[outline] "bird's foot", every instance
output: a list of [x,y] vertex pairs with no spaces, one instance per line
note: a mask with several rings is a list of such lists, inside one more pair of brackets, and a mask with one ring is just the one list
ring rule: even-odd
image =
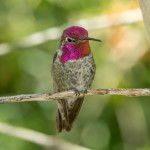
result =
[[83,90],[79,89],[81,90],[77,89],[74,89],[75,95],[79,97],[82,93],[84,97],[85,94],[87,94],[87,89],[81,89]]

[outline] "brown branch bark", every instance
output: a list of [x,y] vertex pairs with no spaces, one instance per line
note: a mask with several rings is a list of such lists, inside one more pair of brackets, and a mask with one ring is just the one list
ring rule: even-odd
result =
[[[12,103],[17,102],[34,101],[49,101],[54,100],[67,98],[72,97],[76,97],[74,91],[63,91],[65,92],[55,93],[49,94],[51,93],[43,94],[27,94],[12,96],[8,96],[0,97],[0,103]],[[150,96],[150,89],[144,88],[146,89],[123,89],[119,88],[117,89],[96,89],[88,90],[86,95],[114,95],[131,96]],[[83,94],[79,95],[82,96],[83,96]]]

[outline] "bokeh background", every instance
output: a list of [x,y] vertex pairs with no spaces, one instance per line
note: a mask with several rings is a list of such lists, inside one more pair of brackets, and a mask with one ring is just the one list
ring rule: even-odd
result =
[[[103,39],[103,43],[90,42],[97,68],[96,76],[93,83],[92,88],[150,88],[150,56],[148,40],[138,4],[137,0],[107,0],[103,1],[97,0],[78,0],[74,1],[56,0],[7,0],[3,1],[1,0],[0,3],[0,96],[35,93],[45,93],[53,91],[52,84],[52,80],[50,74],[50,67],[52,63],[53,54],[58,47],[61,33],[63,29],[71,25],[80,25],[88,29],[91,37]],[[61,139],[95,150],[146,150],[150,149],[150,102],[149,97],[134,97],[112,96],[98,96],[87,96],[81,111],[75,123],[71,132],[67,133],[65,132],[57,136]],[[56,105],[56,101],[50,102],[30,102],[7,104],[0,105],[0,121],[18,127],[22,127],[41,132],[52,136],[56,136],[55,125]],[[1,133],[0,134],[0,149],[5,150],[9,149],[14,150],[19,149],[24,150],[29,149],[44,150],[49,148],[23,140]]]

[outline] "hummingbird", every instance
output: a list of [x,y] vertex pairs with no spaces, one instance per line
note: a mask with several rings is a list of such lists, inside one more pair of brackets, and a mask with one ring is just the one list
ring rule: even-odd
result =
[[[59,47],[56,51],[53,58],[53,63],[51,68],[51,72],[53,80],[53,84],[55,92],[58,92],[70,90],[74,90],[74,91],[77,96],[74,98],[70,98],[57,100],[57,107],[58,105],[56,120],[56,124],[58,132],[60,132],[63,130],[70,131],[72,127],[72,125],[78,115],[84,100],[84,94],[86,94],[88,89],[89,89],[94,78],[96,70],[95,62],[94,61],[89,42],[91,40],[99,42],[101,42],[101,40],[93,38],[88,37],[88,31],[82,27],[78,26],[71,26],[63,31],[61,38]],[[83,94],[83,96],[79,97],[80,94]]]

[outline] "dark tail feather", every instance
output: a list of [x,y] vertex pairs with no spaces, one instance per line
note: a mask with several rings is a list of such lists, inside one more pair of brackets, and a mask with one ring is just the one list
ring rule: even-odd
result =
[[59,111],[59,108],[57,111],[56,122],[56,124],[58,132],[61,132],[63,128],[61,115]]
[[59,108],[58,110],[56,120],[56,124],[58,132],[61,132],[64,128],[66,131],[70,131],[71,130],[71,126],[69,124],[67,120],[63,120],[60,113]]
[[[75,100],[71,109],[68,108],[69,110],[68,114],[67,112],[66,115],[65,120],[63,120],[61,114],[60,115],[60,111],[58,108],[58,111],[56,119],[57,128],[58,132],[61,132],[63,129],[67,131],[70,131],[73,123],[77,117],[81,108],[84,98],[85,97],[79,97],[81,98],[77,98],[76,102]],[[66,109],[66,106],[63,108]],[[64,101],[63,99],[62,101]],[[67,101],[69,101],[68,99]]]
[[81,107],[83,103],[84,97],[79,97],[81,98],[78,98],[75,102],[73,107],[70,112],[68,117],[70,126],[72,126],[73,123],[77,117],[80,111]]

